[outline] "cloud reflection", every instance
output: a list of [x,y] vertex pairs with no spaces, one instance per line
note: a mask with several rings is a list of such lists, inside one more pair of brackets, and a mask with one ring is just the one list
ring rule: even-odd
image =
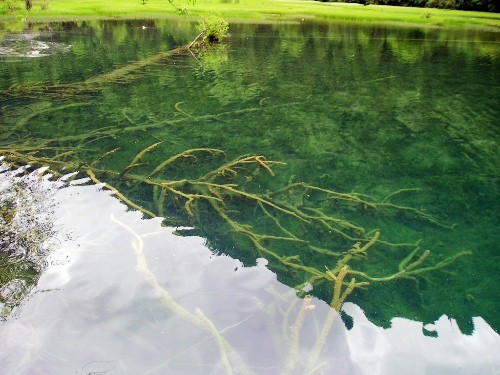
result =
[[[144,220],[139,213],[130,211],[111,195],[95,186],[70,186],[55,192],[57,228],[63,228],[59,239],[61,246],[50,254],[50,265],[41,276],[36,289],[20,306],[15,318],[0,324],[0,372],[12,374],[89,374],[93,373],[112,374],[308,374],[494,374],[499,365],[500,337],[482,318],[474,318],[475,329],[472,335],[462,335],[455,321],[444,316],[424,329],[437,337],[425,335],[422,323],[394,317],[391,328],[385,329],[370,323],[361,309],[352,303],[345,303],[343,311],[353,318],[353,328],[347,329],[338,315],[325,303],[314,298],[306,303],[296,297],[295,291],[277,281],[276,275],[267,269],[263,260],[253,267],[244,267],[238,260],[213,254],[206,246],[204,238],[176,236],[174,228],[162,228],[160,219]],[[327,319],[334,321],[330,330],[325,328]],[[325,342],[317,341],[324,332]],[[138,245],[144,259],[138,257]]]

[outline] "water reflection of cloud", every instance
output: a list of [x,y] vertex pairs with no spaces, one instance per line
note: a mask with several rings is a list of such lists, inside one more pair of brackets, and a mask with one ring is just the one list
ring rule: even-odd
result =
[[[237,375],[246,371],[257,374],[305,374],[309,369],[312,374],[492,374],[500,362],[493,355],[500,350],[500,337],[480,318],[475,319],[475,331],[471,336],[462,335],[454,321],[443,317],[425,329],[437,332],[437,337],[424,336],[422,323],[395,317],[389,330],[372,325],[358,306],[348,303],[343,308],[354,320],[353,329],[347,330],[340,319],[324,302],[314,299],[306,309],[293,290],[281,284],[263,262],[253,267],[243,267],[239,261],[228,257],[215,255],[205,246],[203,238],[175,236],[174,229],[161,227],[161,220],[143,220],[140,214],[129,211],[109,194],[93,186],[74,186],[57,191],[57,224],[73,234],[59,238],[62,245],[50,255],[51,265],[41,277],[37,288],[45,293],[33,293],[20,309],[16,318],[0,324],[0,369],[6,373],[30,374],[36,371],[53,374],[81,373],[148,374],[217,374],[232,371]],[[330,316],[334,320],[323,344],[316,343]],[[146,264],[139,264],[138,237]],[[214,326],[203,329],[197,322],[208,322]],[[160,296],[172,299],[162,304]],[[300,313],[305,317],[303,323],[299,322]],[[145,265],[151,274],[142,272]],[[296,338],[296,351],[292,350]]]
[[424,324],[401,318],[393,318],[391,328],[385,329],[374,325],[368,320],[359,307],[353,304],[347,303],[343,309],[354,318],[354,326],[347,336],[348,344],[351,348],[352,359],[362,367],[363,373],[370,374],[493,374],[500,363],[494,354],[500,352],[500,339],[497,333],[481,318],[474,318],[474,325],[475,329],[472,335],[466,335],[462,334],[455,320],[444,316],[433,324],[424,326],[427,330],[436,332],[438,337],[430,337],[423,334]]

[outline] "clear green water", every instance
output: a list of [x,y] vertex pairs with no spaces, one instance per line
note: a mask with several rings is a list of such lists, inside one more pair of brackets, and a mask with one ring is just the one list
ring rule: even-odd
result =
[[[36,40],[51,44],[48,56],[32,58],[4,53],[0,66],[2,92],[0,106],[0,149],[38,147],[48,140],[61,139],[49,145],[62,148],[56,152],[74,151],[58,160],[84,164],[119,146],[120,150],[102,160],[101,167],[120,172],[139,152],[155,142],[164,142],[145,158],[148,164],[135,169],[142,174],[172,155],[192,148],[216,148],[224,151],[228,161],[245,154],[263,155],[268,159],[286,162],[285,166],[275,166],[276,177],[260,174],[250,181],[236,180],[250,191],[264,193],[285,187],[289,181],[300,181],[337,192],[366,194],[380,201],[400,189],[410,189],[388,198],[387,202],[420,209],[454,230],[398,213],[382,213],[341,207],[331,213],[370,230],[379,229],[388,242],[413,243],[421,239],[420,247],[431,250],[430,265],[465,250],[474,252],[416,281],[405,279],[357,290],[348,299],[362,307],[370,321],[385,328],[395,316],[428,323],[438,320],[443,314],[455,319],[463,333],[473,332],[472,317],[482,317],[498,332],[499,239],[498,150],[500,107],[500,40],[497,34],[474,32],[364,27],[314,24],[280,25],[232,25],[227,43],[196,57],[186,52],[150,63],[119,78],[134,76],[134,81],[101,82],[96,90],[56,96],[29,90],[34,86],[80,82],[188,43],[197,33],[193,24],[138,21],[34,25],[31,31]],[[231,235],[226,225],[203,204],[196,222],[187,218],[182,202],[168,201],[164,213],[167,225],[193,225],[195,229],[181,233],[201,235],[213,251],[230,255],[250,267],[261,256],[246,239]],[[359,267],[374,275],[386,275],[409,252],[382,246],[369,255],[372,262]],[[220,165],[219,160],[207,159],[198,163],[180,162],[164,172],[171,179],[192,178]],[[158,212],[150,190],[110,176],[106,180],[147,209]],[[232,201],[241,221],[263,232],[270,225],[253,205]],[[306,258],[317,270],[333,266],[327,257],[309,254],[287,244],[272,245],[276,254]],[[270,262],[280,281],[292,287],[307,280],[305,275],[289,272]],[[297,224],[291,224],[294,230],[330,246],[328,234],[320,230],[309,233]],[[317,297],[330,302],[331,288],[322,284],[312,291]],[[312,195],[299,198],[323,207],[322,197]],[[334,251],[348,250],[350,241],[340,241]],[[55,150],[40,150],[36,155],[55,156]],[[110,132],[88,136],[99,129]]]

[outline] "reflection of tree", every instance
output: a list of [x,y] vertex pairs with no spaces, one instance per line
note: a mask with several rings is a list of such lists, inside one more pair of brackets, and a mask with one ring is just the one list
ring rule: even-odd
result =
[[244,103],[261,98],[265,87],[262,79],[252,80],[248,75],[245,66],[232,64],[227,60],[229,59],[228,46],[224,43],[217,43],[215,44],[207,44],[195,49],[196,55],[192,54],[200,64],[200,69],[198,73],[202,77],[208,74],[212,80],[212,84],[207,93],[208,96],[215,98],[223,105],[238,103]]
[[[112,71],[118,66],[124,66],[131,62],[143,60],[152,55],[151,51],[155,51],[159,54],[184,44],[192,37],[193,31],[188,22],[180,20],[175,22],[125,21],[87,21],[39,24],[33,25],[33,33],[38,34],[37,39],[51,41],[56,38],[63,44],[71,46],[71,50],[65,53],[64,59],[54,59],[50,67],[42,61],[31,61],[29,73],[18,69],[1,70],[5,77],[2,81],[2,88],[8,88],[3,85],[10,85],[14,86],[27,84],[36,86],[41,85],[51,85],[85,80],[107,71]],[[145,48],[149,51],[147,56],[143,55]]]
[[207,71],[216,73],[214,74],[220,73],[222,67],[228,60],[228,50],[226,44],[212,44],[214,45],[209,45],[200,50],[196,57],[200,63],[200,68],[204,74]]

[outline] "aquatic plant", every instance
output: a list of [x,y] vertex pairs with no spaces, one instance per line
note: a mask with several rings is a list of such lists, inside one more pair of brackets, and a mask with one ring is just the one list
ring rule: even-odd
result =
[[[144,171],[144,167],[148,165],[147,159],[161,143],[157,142],[143,149],[120,171],[100,166],[106,158],[119,151],[114,149],[87,163],[62,162],[56,156],[49,158],[11,150],[5,153],[9,162],[15,165],[24,164],[44,165],[50,163],[55,170],[67,170],[82,169],[92,181],[114,192],[115,196],[129,206],[150,217],[163,216],[172,204],[186,213],[185,224],[200,226],[207,215],[220,227],[224,226],[231,236],[243,238],[251,245],[247,250],[269,260],[269,267],[279,273],[299,273],[307,276],[307,282],[296,285],[297,292],[303,295],[302,306],[285,334],[288,339],[283,355],[283,374],[293,373],[298,367],[297,355],[301,337],[301,330],[308,311],[312,309],[310,289],[314,292],[319,284],[328,284],[331,290],[330,311],[320,329],[306,364],[307,370],[312,371],[320,365],[318,361],[339,311],[354,290],[369,287],[371,283],[390,282],[402,278],[415,280],[443,268],[469,252],[462,252],[438,262],[429,263],[430,250],[421,251],[417,244],[394,244],[381,240],[379,231],[367,231],[354,223],[328,212],[327,207],[333,204],[338,213],[340,208],[383,215],[395,212],[436,225],[442,225],[430,215],[413,208],[375,201],[367,196],[341,193],[302,183],[291,182],[280,190],[262,192],[250,191],[251,182],[263,174],[274,177],[276,168],[285,163],[266,159],[263,155],[245,155],[205,171],[197,178],[168,179],[166,171],[174,165],[188,161],[202,166],[201,162],[211,163],[225,157],[223,150],[207,148],[190,149],[170,157]],[[149,284],[165,307],[212,338],[217,345],[225,373],[255,373],[241,358],[210,319],[199,308],[193,313],[182,306],[159,284],[144,255],[142,238],[127,225],[112,217],[111,220],[119,224],[131,234],[139,272]],[[391,247],[398,248],[399,259],[394,259],[393,270],[376,276],[364,271],[361,263],[370,262],[373,251]],[[154,207],[148,209],[135,202],[122,187],[128,185],[148,187],[153,197]],[[276,243],[290,245],[296,252],[292,254],[279,252]],[[242,219],[242,212],[249,209],[254,210],[253,223]],[[322,257],[325,266],[322,270],[312,260],[317,254]],[[308,195],[320,194],[321,199],[308,201]],[[316,207],[311,207],[311,202],[323,202]],[[355,241],[350,247],[341,247]]]
[[[162,143],[155,143],[140,151],[127,166],[120,171],[99,167],[102,160],[118,150],[112,150],[90,163],[65,162],[52,158],[40,157],[9,150],[9,159],[21,164],[50,164],[59,169],[69,170],[84,169],[91,180],[99,185],[106,178],[105,186],[126,204],[150,217],[163,216],[170,205],[181,205],[187,216],[187,223],[195,225],[203,220],[203,216],[216,214],[240,244],[250,244],[257,257],[269,259],[270,267],[289,274],[291,279],[295,281],[297,290],[326,283],[333,284],[331,307],[338,311],[353,289],[368,287],[369,283],[388,282],[400,279],[415,279],[429,272],[438,270],[470,252],[464,251],[433,264],[426,264],[431,250],[422,251],[418,245],[405,243],[395,244],[380,239],[380,231],[369,231],[352,222],[329,213],[328,206],[334,204],[336,209],[361,210],[370,214],[389,215],[396,213],[437,225],[443,225],[431,216],[416,209],[384,202],[377,202],[369,197],[353,194],[346,194],[301,183],[294,183],[272,192],[252,192],[244,188],[245,183],[263,171],[272,177],[275,173],[272,168],[285,163],[265,159],[262,155],[243,156],[202,174],[197,178],[170,180],[165,177],[163,172],[174,163],[184,161],[197,162],[205,158],[213,159],[225,156],[223,150],[204,148],[187,150],[164,160],[149,171],[136,174],[132,173],[134,169],[145,165],[143,158]],[[410,249],[405,252],[399,251],[393,270],[381,275],[373,275],[358,264],[369,259],[369,250],[376,245],[388,248]],[[141,185],[150,190],[153,206],[150,210],[135,202],[119,187],[125,184]],[[244,210],[254,210],[258,219],[255,224],[240,219]],[[323,259],[324,269],[318,269],[314,260],[318,256]],[[286,244],[286,255],[276,250],[281,242]],[[307,196],[315,194],[321,196],[307,202]],[[324,202],[316,207],[310,205],[315,202]],[[296,282],[305,278],[305,283]]]

